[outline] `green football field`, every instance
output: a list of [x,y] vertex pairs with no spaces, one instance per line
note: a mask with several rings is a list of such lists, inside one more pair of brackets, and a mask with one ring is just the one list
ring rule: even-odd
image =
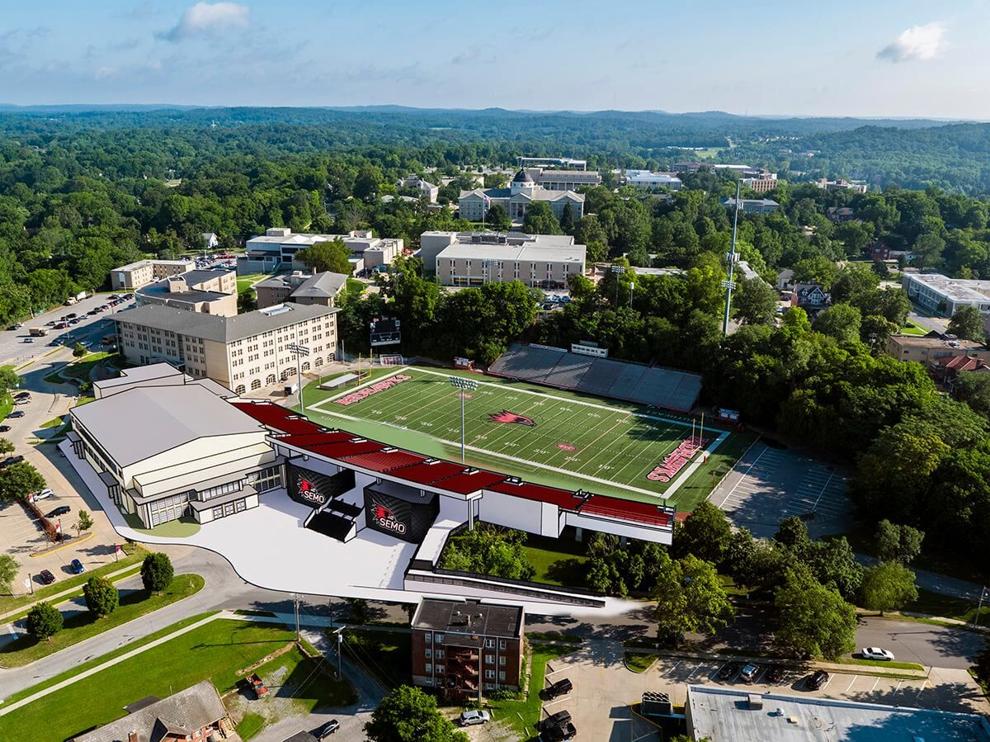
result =
[[[654,502],[667,495],[678,509],[690,509],[707,495],[713,485],[741,453],[737,435],[706,426],[708,461],[697,467],[691,466],[700,456],[690,459],[668,482],[656,481],[647,476],[692,433],[691,420],[633,405],[472,374],[479,387],[467,393],[465,406],[466,462],[553,485]],[[449,372],[407,367],[375,375],[371,381],[339,391],[317,392],[314,385],[307,389],[307,415],[324,426],[337,427],[425,454],[457,460],[460,455],[460,394],[448,382]],[[389,388],[371,391],[384,380],[393,384]]]

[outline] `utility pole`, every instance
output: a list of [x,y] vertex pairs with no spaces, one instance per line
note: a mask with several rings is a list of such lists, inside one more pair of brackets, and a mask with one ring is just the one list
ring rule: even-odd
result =
[[737,258],[736,254],[738,219],[740,204],[741,181],[737,181],[736,188],[736,194],[734,204],[733,230],[730,251],[727,256],[728,266],[728,279],[723,282],[723,286],[726,290],[726,294],[723,323],[723,335],[727,335],[731,308],[731,299],[734,286],[733,280],[735,263]]
[[299,596],[293,592],[292,596],[294,608],[295,623],[296,633],[296,638],[298,642],[301,637],[300,623],[299,614]]
[[979,626],[980,616],[981,616],[982,606],[987,590],[985,586],[981,586],[981,592],[979,600],[978,609],[975,616],[974,622],[974,626]]

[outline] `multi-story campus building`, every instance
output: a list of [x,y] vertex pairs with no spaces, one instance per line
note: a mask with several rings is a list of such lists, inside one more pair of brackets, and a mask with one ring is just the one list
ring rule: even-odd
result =
[[534,168],[526,170],[536,184],[549,191],[576,191],[580,188],[600,185],[602,181],[601,175],[597,171],[575,170],[565,170]]
[[528,235],[520,233],[482,233],[426,232],[421,237],[421,256],[426,270],[434,272],[441,284],[453,286],[470,286],[493,282],[519,280],[528,285],[550,288],[567,286],[568,275],[584,274],[587,247],[574,243],[574,238],[567,235]]
[[355,230],[343,235],[335,234],[294,233],[288,227],[269,228],[265,235],[253,237],[246,242],[246,253],[237,259],[237,274],[266,273],[273,272],[280,267],[290,267],[294,270],[301,270],[306,267],[296,259],[296,254],[301,250],[322,242],[342,241],[351,253],[350,259],[352,271],[356,273],[366,269],[371,269],[390,264],[403,250],[404,246],[402,238],[389,238],[375,237],[371,230]]
[[260,309],[289,301],[300,304],[318,304],[324,306],[333,306],[336,298],[346,286],[347,275],[329,272],[310,274],[298,271],[292,273],[273,276],[254,285],[257,298],[257,305]]
[[110,274],[112,289],[117,290],[134,290],[144,286],[154,281],[182,274],[193,269],[195,265],[194,261],[189,259],[171,260],[145,259],[113,269]]
[[160,305],[182,310],[224,316],[233,316],[237,314],[237,290],[236,273],[231,270],[219,269],[215,270],[192,270],[156,281],[137,289],[135,293],[136,306]]
[[478,696],[479,692],[519,688],[523,649],[524,612],[521,607],[484,603],[474,600],[446,600],[426,598],[421,601],[412,621],[412,676],[414,685],[436,688],[441,695],[450,700],[463,700]]
[[657,188],[666,188],[672,190],[680,190],[683,184],[681,180],[675,173],[663,172],[654,172],[647,170],[628,169],[624,171],[624,179],[626,184],[634,187],[646,189]]
[[990,362],[990,351],[981,343],[956,338],[952,336],[944,336],[937,333],[931,333],[924,337],[901,335],[892,335],[887,339],[885,350],[888,355],[899,360],[920,362],[930,369],[942,359],[951,358],[970,358],[984,362]]
[[829,180],[825,178],[821,179],[814,181],[815,185],[827,191],[845,190],[849,190],[855,193],[866,193],[869,185],[862,181],[851,181],[844,179]]
[[757,193],[766,193],[775,190],[779,184],[776,173],[767,173],[761,176],[741,178],[741,182],[742,186]]
[[[774,200],[765,198],[761,199],[749,199],[741,198],[739,201],[739,207],[741,212],[751,214],[770,214],[776,212],[780,205]],[[736,205],[736,200],[733,196],[722,201],[725,208],[734,209]]]
[[[566,208],[570,207],[572,217],[576,220],[583,216],[585,196],[570,190],[551,189],[536,182],[527,170],[521,169],[514,177],[509,188],[475,189],[461,192],[459,199],[460,218],[472,221],[482,221],[493,206],[497,205],[504,209],[511,221],[521,224],[530,205],[540,201],[548,203],[558,219],[562,218]],[[579,171],[551,171],[559,173],[566,173],[567,177],[590,176],[600,179],[597,173],[590,173]],[[559,179],[547,181],[549,185],[557,186],[572,182]]]
[[932,312],[949,318],[964,306],[974,306],[983,314],[990,314],[990,280],[954,279],[941,274],[929,274],[903,273],[902,285],[911,300]]
[[118,346],[123,357],[133,365],[165,362],[183,370],[195,378],[209,378],[239,394],[288,380],[297,374],[296,356],[290,348],[295,343],[308,347],[309,355],[301,361],[302,372],[317,369],[334,359],[337,345],[337,309],[328,306],[286,303],[231,317],[189,312],[163,306],[141,306],[116,314]]
[[[136,517],[146,529],[186,516],[204,524],[257,506],[259,493],[283,486],[280,461],[266,441],[266,432],[262,425],[227,402],[218,392],[230,393],[202,380],[196,380],[163,364],[128,371],[123,378],[112,380],[112,388],[99,391],[97,401],[70,410],[72,448],[76,456],[86,460],[98,474],[111,500],[123,514]],[[142,421],[136,427],[126,421]]]

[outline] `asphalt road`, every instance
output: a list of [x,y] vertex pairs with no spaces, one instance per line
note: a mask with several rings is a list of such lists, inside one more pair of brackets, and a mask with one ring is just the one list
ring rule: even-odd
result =
[[863,620],[857,631],[857,643],[859,647],[875,646],[891,650],[899,661],[917,662],[927,666],[960,669],[966,669],[971,666],[987,641],[983,634],[969,630],[941,627],[913,621],[897,621],[871,617]]
[[[109,294],[105,293],[87,298],[71,306],[61,306],[39,315],[33,319],[26,320],[20,330],[0,329],[0,365],[13,365],[18,366],[51,350],[53,341],[74,343],[80,341],[96,343],[105,335],[113,332],[113,324],[109,318],[114,313],[133,306],[133,301],[119,305],[109,311],[90,316],[86,312],[106,302]],[[77,325],[61,330],[55,330],[49,327],[50,332],[48,336],[35,338],[30,342],[24,342],[30,337],[29,330],[36,327],[46,327],[48,322],[69,313],[75,313],[83,318]]]

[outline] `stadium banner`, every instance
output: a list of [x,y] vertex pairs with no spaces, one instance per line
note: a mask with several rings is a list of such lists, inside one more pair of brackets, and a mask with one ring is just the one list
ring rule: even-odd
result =
[[646,478],[651,481],[668,482],[676,476],[698,451],[702,449],[707,441],[696,438],[684,440],[671,452],[664,457],[663,462],[648,473]]
[[439,512],[439,497],[433,493],[422,497],[418,491],[414,491],[408,496],[383,491],[374,485],[367,485],[364,490],[366,523],[369,528],[412,543],[420,543],[432,526]]
[[355,474],[353,470],[343,469],[338,473],[333,475],[327,475],[305,469],[289,463],[286,467],[287,479],[287,491],[291,499],[302,504],[314,507],[322,506],[332,498],[343,494],[355,487]]
[[410,380],[412,377],[406,374],[396,374],[387,378],[339,398],[334,401],[338,404],[346,406],[359,402],[379,392],[387,390],[403,382]]

